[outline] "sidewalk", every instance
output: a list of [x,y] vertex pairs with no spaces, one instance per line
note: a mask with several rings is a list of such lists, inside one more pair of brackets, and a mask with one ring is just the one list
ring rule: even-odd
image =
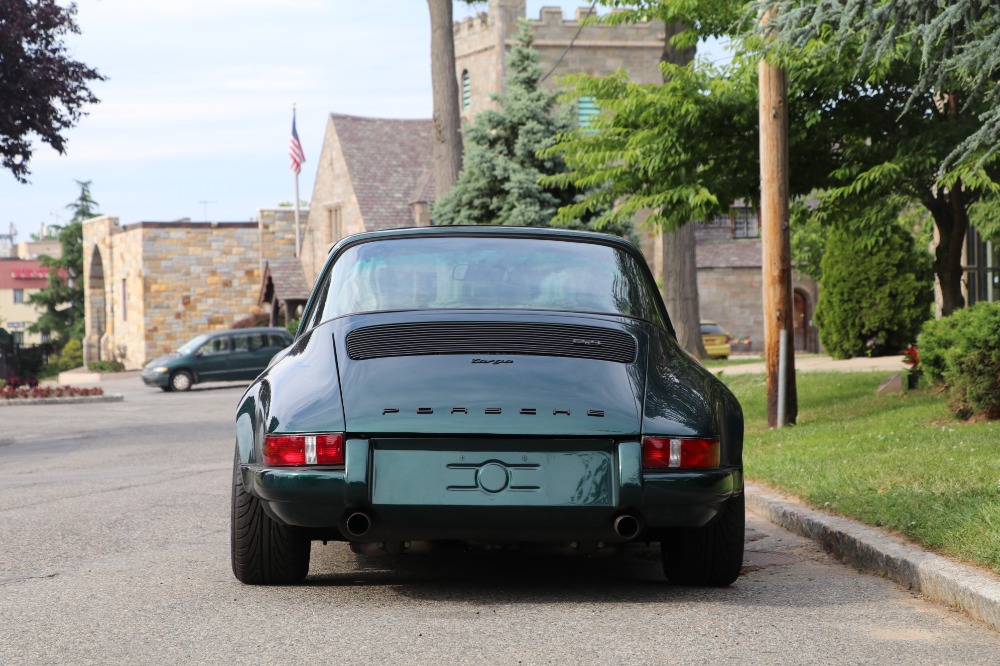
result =
[[747,509],[776,524],[815,541],[843,562],[860,570],[882,576],[918,592],[926,598],[958,609],[995,630],[1000,631],[1000,580],[989,572],[971,567],[925,551],[909,543],[852,520],[824,513],[774,491],[747,483],[746,488]]
[[[870,358],[866,357],[841,360],[835,360],[827,355],[795,355],[794,365],[796,372],[841,371],[847,372],[868,371],[875,371],[889,373],[905,371],[908,367],[903,363],[904,355],[877,357]],[[708,368],[714,373],[722,372],[728,375],[766,373],[765,361],[761,360],[759,362],[734,364],[730,366]],[[739,359],[737,355],[730,359]]]

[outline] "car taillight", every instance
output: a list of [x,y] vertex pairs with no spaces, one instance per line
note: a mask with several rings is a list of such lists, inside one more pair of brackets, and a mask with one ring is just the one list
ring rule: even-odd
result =
[[332,434],[300,434],[266,435],[263,446],[263,461],[265,465],[282,466],[295,466],[316,464],[323,465],[344,465],[343,435],[339,433]]
[[666,468],[674,469],[697,468],[718,468],[720,463],[720,444],[718,439],[675,437],[644,437],[642,444],[642,462],[643,468],[661,469]]

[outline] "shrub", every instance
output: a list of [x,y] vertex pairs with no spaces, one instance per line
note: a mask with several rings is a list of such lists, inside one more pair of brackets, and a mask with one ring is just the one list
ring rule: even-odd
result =
[[927,322],[922,329],[919,340],[921,366],[929,380],[946,387],[952,410],[962,418],[980,415],[992,419],[1000,418],[1000,319],[1000,302],[982,302],[970,307],[959,310],[948,317]]
[[295,336],[298,330],[300,321],[297,319],[293,319],[288,321],[286,325],[286,329],[291,333],[291,335]]
[[241,328],[264,327],[268,326],[270,321],[270,317],[269,313],[259,313],[244,317],[236,321],[232,324],[232,328]]
[[57,364],[60,371],[66,371],[83,366],[83,353],[82,342],[78,339],[70,339],[63,347],[59,354]]
[[123,362],[116,360],[97,360],[89,363],[88,367],[91,371],[100,372],[122,372],[125,368]]
[[841,225],[831,230],[822,264],[821,291],[815,314],[815,319],[823,346],[835,358],[898,353],[916,338],[922,324],[930,317],[933,300],[932,261],[929,253],[918,247],[912,234],[893,221],[880,228],[876,236],[848,225]]

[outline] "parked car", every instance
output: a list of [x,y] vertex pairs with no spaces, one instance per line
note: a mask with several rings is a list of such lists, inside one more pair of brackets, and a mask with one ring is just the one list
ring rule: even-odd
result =
[[274,356],[292,342],[292,336],[287,330],[280,328],[244,328],[207,333],[195,337],[173,353],[155,359],[146,365],[142,373],[142,380],[146,385],[159,387],[165,391],[187,391],[195,384],[214,381],[250,381],[260,375]]
[[743,420],[740,404],[726,386],[680,348],[645,259],[632,244],[612,236],[567,230],[444,226],[365,233],[344,239],[333,247],[304,311],[295,341],[250,385],[237,406],[231,521],[231,560],[235,577],[247,584],[292,584],[307,576],[312,540],[349,541],[356,550],[402,552],[415,542],[476,542],[492,544],[561,544],[585,553],[634,541],[660,542],[665,575],[676,584],[727,586],[740,574],[744,541]]
[[718,323],[711,321],[702,321],[700,324],[702,341],[708,356],[712,358],[716,358],[727,359],[731,353],[731,337]]

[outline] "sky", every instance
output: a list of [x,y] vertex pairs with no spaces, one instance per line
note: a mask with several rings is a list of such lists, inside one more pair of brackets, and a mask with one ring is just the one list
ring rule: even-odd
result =
[[[67,39],[71,56],[98,70],[108,80],[91,84],[100,101],[67,135],[67,150],[63,156],[39,141],[31,160],[29,184],[19,184],[8,171],[0,171],[0,234],[12,223],[18,232],[15,242],[25,241],[43,225],[65,224],[71,215],[65,207],[80,194],[76,181],[91,181],[91,193],[101,213],[117,217],[122,224],[144,221],[244,221],[256,219],[257,209],[294,201],[294,175],[289,166],[288,151],[293,103],[297,113],[297,129],[307,159],[299,179],[299,198],[309,201],[329,112],[379,117],[424,118],[431,117],[430,36],[427,0],[171,0],[165,3],[128,0],[77,0],[80,33]],[[567,19],[586,1],[527,0],[527,17],[536,19],[542,6],[561,6]],[[486,9],[485,2],[477,9],[455,8],[455,18]]]

